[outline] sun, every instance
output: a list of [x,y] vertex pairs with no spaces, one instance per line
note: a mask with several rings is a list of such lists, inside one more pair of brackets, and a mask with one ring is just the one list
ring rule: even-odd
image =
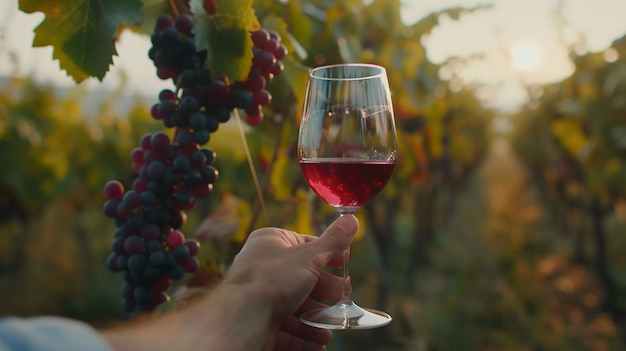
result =
[[541,63],[541,51],[538,45],[534,43],[530,42],[522,42],[512,46],[510,50],[511,64],[513,68],[524,71],[531,71],[537,68]]

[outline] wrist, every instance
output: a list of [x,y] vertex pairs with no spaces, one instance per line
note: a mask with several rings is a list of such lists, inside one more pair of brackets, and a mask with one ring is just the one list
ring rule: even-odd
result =
[[180,311],[173,311],[161,316],[155,315],[153,319],[142,322],[128,328],[122,328],[104,331],[103,335],[114,350],[121,351],[153,351],[182,349],[187,350],[198,350],[261,351],[277,327],[272,323],[272,306],[256,292],[253,284],[235,284],[229,281],[225,281],[219,285],[205,298]]
[[252,283],[242,283],[226,279],[203,301],[190,311],[197,311],[199,324],[205,326],[205,332],[219,345],[214,349],[243,350],[262,350],[276,326],[273,320],[272,307],[268,300],[263,297]]

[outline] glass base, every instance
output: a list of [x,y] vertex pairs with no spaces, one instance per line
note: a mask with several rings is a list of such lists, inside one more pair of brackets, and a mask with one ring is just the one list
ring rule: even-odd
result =
[[303,323],[315,327],[319,328],[339,330],[356,329],[368,329],[380,327],[387,325],[392,321],[392,317],[388,314],[382,311],[362,308],[353,303],[349,304],[343,303],[337,303],[337,304],[326,308],[313,310],[303,314],[300,318]]

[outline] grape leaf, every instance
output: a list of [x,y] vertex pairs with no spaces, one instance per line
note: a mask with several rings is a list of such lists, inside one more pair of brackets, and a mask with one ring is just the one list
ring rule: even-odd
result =
[[252,0],[216,0],[217,10],[212,15],[204,12],[202,0],[192,0],[191,7],[195,22],[194,31],[196,35],[196,45],[198,50],[207,50],[210,68],[214,77],[224,76],[232,80],[245,80],[252,64],[252,42],[249,32],[259,29],[260,25],[252,7]]
[[57,1],[19,0],[19,9],[26,13],[41,12],[45,13],[45,18],[35,29],[34,47],[53,46],[53,58],[59,61],[60,67],[78,83],[90,77],[95,77],[102,81],[113,61],[112,56],[117,54],[115,43],[121,25],[139,25],[142,19],[141,8],[141,1],[137,0],[61,0]]
[[299,112],[303,110],[303,106],[305,97],[307,81],[310,68],[301,64],[290,56],[286,56],[282,61],[285,67],[283,74],[284,74],[292,90],[298,101],[298,105],[296,109],[298,118],[301,118]]

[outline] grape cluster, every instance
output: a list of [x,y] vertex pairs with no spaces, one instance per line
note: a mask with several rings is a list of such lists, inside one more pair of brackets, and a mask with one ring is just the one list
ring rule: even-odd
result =
[[168,15],[161,15],[156,19],[155,30],[151,37],[152,46],[148,53],[149,56],[153,61],[157,69],[157,76],[162,79],[172,79],[176,81],[180,73],[186,69],[195,69],[200,67],[204,62],[206,58],[206,51],[197,52],[193,32],[192,34],[193,22],[191,17],[187,15],[181,15],[173,19]]
[[217,177],[217,170],[210,165],[216,156],[209,148],[201,148],[194,144],[188,147],[172,144],[168,135],[162,132],[145,135],[141,141],[141,147],[137,148],[131,153],[132,167],[138,174],[132,185],[132,189],[125,192],[122,184],[118,181],[111,181],[106,184],[104,191],[108,199],[104,205],[104,214],[116,220],[117,228],[112,245],[112,251],[107,260],[107,267],[114,272],[124,271],[124,280],[122,308],[127,312],[138,312],[151,310],[169,298],[165,290],[170,286],[171,281],[183,278],[185,273],[195,272],[199,264],[196,256],[200,244],[192,239],[186,239],[180,228],[185,224],[186,218],[185,210],[190,210],[195,207],[197,199],[208,196]]
[[[179,46],[189,41],[193,41],[193,22],[189,16],[181,15],[173,19],[166,14],[158,17],[153,36],[153,46],[150,50],[150,57],[157,68],[157,75],[163,79],[175,79],[178,93],[168,90],[161,92],[159,102],[152,108],[152,115],[155,119],[162,120],[166,127],[191,128],[195,139],[200,145],[208,142],[210,133],[215,132],[219,124],[228,121],[232,109],[237,108],[245,111],[246,121],[250,126],[258,125],[263,119],[262,107],[270,104],[271,94],[266,89],[267,85],[285,69],[281,59],[288,53],[277,32],[260,29],[251,33],[253,48],[252,66],[246,80],[230,82],[221,77],[211,77],[211,73],[199,59],[206,59],[206,51],[190,53],[188,49],[177,51]],[[166,41],[167,32],[177,32],[180,41]],[[162,42],[175,42],[175,45],[162,46]],[[180,55],[178,59],[172,59],[169,54]],[[166,59],[160,59],[159,53],[165,53]],[[170,62],[178,62],[175,66]]]
[[205,70],[188,70],[182,72],[178,81],[178,93],[168,89],[162,90],[159,95],[159,102],[153,105],[151,112],[152,117],[163,122],[164,126],[170,128],[174,127],[178,129],[175,142],[184,147],[188,147],[195,143],[199,145],[205,145],[210,139],[210,134],[217,131],[219,124],[228,121],[233,108],[226,84],[221,80],[212,80]]
[[271,100],[271,95],[265,88],[268,83],[272,81],[274,77],[284,70],[284,66],[280,60],[288,53],[286,49],[281,43],[281,38],[279,34],[274,31],[270,31],[261,29],[251,33],[251,37],[253,42],[253,64],[251,69],[245,82],[235,82],[234,87],[244,87],[235,91],[239,103],[237,107],[244,109],[246,113],[246,122],[251,125],[256,125],[260,123],[263,116],[261,107],[267,105]]
[[160,15],[156,21],[149,57],[153,60],[159,78],[175,82],[175,89],[164,89],[159,94],[157,103],[152,106],[150,114],[167,128],[174,128],[173,139],[165,132],[148,134],[141,138],[140,146],[131,152],[132,169],[135,176],[131,189],[126,191],[120,181],[107,182],[104,191],[107,198],[103,210],[105,215],[115,220],[117,228],[112,244],[112,251],[107,260],[107,267],[114,272],[123,272],[125,281],[122,291],[122,309],[128,313],[149,311],[170,298],[166,292],[174,280],[182,279],[186,273],[195,272],[199,265],[196,255],[199,249],[199,242],[186,238],[180,229],[186,222],[186,211],[194,208],[198,200],[210,194],[218,173],[212,165],[215,158],[214,152],[204,146],[221,123],[227,122],[234,108],[245,110],[247,124],[256,125],[262,120],[262,107],[271,102],[271,95],[266,89],[267,84],[285,68],[280,61],[287,53],[277,33],[263,29],[250,33],[254,45],[252,67],[245,81],[230,82],[222,77],[212,77],[206,63],[206,51],[196,51],[193,32],[193,19],[186,14],[173,18],[168,15]]

